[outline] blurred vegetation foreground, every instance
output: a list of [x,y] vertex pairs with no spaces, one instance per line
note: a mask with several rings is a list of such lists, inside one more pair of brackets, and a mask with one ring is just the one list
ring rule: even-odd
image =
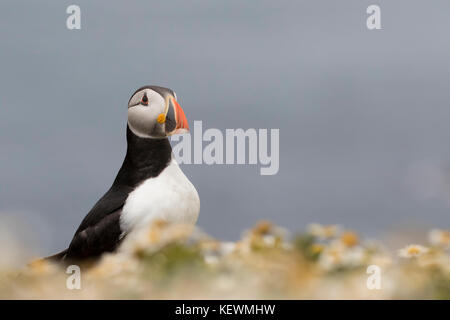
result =
[[148,230],[144,230],[133,239],[126,239],[118,253],[105,255],[94,265],[80,267],[80,289],[73,289],[71,273],[66,267],[41,260],[36,260],[20,270],[0,270],[0,298],[5,299],[409,299],[450,299],[450,232],[445,230],[431,230],[428,243],[420,245],[412,244],[391,252],[375,241],[362,241],[355,232],[343,230],[338,226],[310,225],[304,233],[290,238],[285,230],[263,221],[254,228],[246,232],[239,242],[220,242],[198,231],[184,226],[172,226],[157,222]]

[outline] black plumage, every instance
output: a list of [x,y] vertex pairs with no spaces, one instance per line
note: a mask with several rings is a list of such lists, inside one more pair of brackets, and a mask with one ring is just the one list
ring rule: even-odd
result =
[[60,253],[51,257],[52,259],[79,260],[96,257],[105,252],[114,251],[120,243],[122,231],[120,227],[120,217],[122,209],[129,194],[142,182],[149,178],[156,177],[166,168],[171,159],[171,146],[167,138],[159,139],[151,139],[138,137],[127,126],[127,152],[123,163],[112,186],[106,193],[94,206],[83,220],[76,232],[68,248]]

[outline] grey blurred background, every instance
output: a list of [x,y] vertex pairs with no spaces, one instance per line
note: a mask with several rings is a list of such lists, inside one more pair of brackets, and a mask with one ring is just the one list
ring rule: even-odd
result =
[[[201,119],[205,128],[280,128],[280,172],[274,176],[260,176],[258,166],[184,165],[182,169],[198,189],[201,199],[200,227],[219,239],[234,239],[260,219],[269,219],[293,231],[303,229],[309,222],[338,223],[372,236],[393,228],[412,225],[448,227],[450,223],[450,173],[450,81],[449,1],[376,1],[381,7],[382,30],[369,31],[366,27],[366,9],[373,1],[102,1],[2,1],[0,6],[0,223],[15,222],[9,231],[25,236],[39,247],[39,252],[48,253],[66,247],[84,215],[111,184],[125,154],[126,103],[134,90],[144,84],[158,84],[175,90],[190,122]],[[67,30],[65,9],[72,3],[81,6],[82,30]]]

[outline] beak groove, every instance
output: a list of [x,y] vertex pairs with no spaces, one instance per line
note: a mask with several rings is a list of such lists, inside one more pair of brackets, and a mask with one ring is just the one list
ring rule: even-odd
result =
[[166,133],[169,135],[185,133],[189,132],[189,128],[187,119],[183,110],[174,97],[169,97],[168,102],[168,106],[166,114]]
[[174,99],[176,98],[172,98],[175,109],[176,124],[175,133],[184,133],[189,132],[189,127],[187,119],[183,110],[176,100]]

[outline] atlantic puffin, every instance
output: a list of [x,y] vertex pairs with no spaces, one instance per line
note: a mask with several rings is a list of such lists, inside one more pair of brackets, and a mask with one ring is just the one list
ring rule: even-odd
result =
[[134,92],[128,102],[127,143],[127,152],[122,165],[111,187],[93,207],[82,221],[67,249],[48,258],[54,260],[63,260],[70,261],[97,258],[106,252],[111,252],[117,249],[124,238],[140,229],[147,227],[153,221],[160,220],[171,223],[195,224],[200,210],[200,202],[198,194],[194,186],[182,172],[172,154],[172,149],[168,139],[170,135],[188,132],[189,128],[185,113],[178,103],[176,93],[170,89],[158,86],[144,86]]

